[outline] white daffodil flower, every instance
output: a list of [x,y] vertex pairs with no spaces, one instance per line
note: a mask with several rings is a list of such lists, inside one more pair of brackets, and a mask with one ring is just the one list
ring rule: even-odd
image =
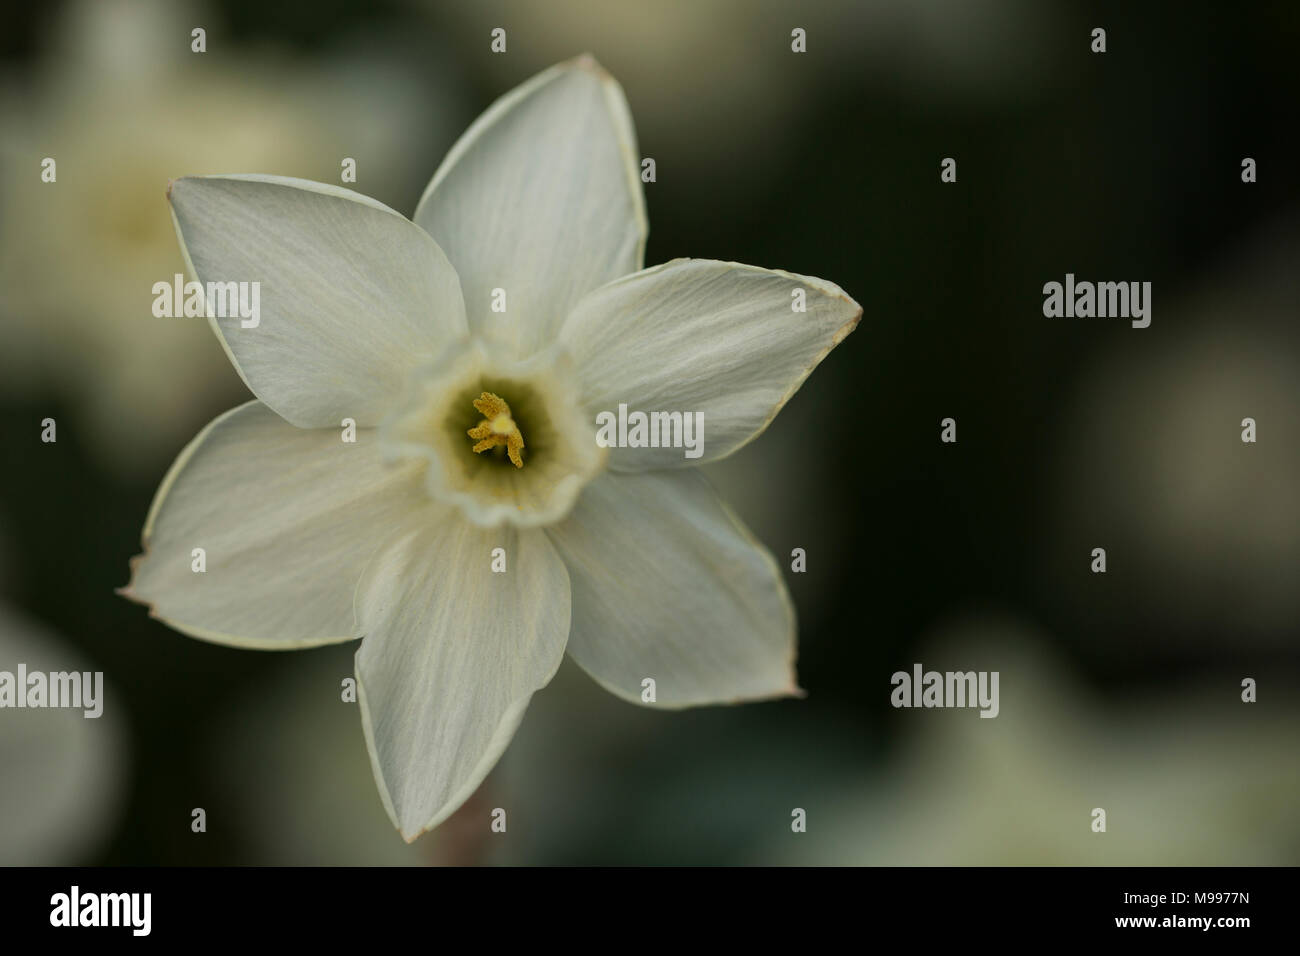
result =
[[[355,662],[364,731],[385,808],[407,841],[441,822],[472,794],[508,744],[533,693],[551,681],[565,651],[612,693],[640,703],[646,679],[654,680],[655,706],[676,707],[796,695],[794,613],[777,565],[691,467],[726,456],[760,434],[817,363],[854,328],[862,309],[836,286],[822,280],[732,263],[685,259],[643,269],[647,229],[632,122],[620,86],[588,56],[545,71],[502,98],[470,127],[438,170],[411,220],[366,197],[329,185],[265,176],[185,177],[168,189],[176,227],[192,277],[203,282],[261,281],[260,322],[245,328],[238,314],[209,321],[256,399],[214,420],[180,455],[155,496],[126,594],[187,635],[232,646],[286,650],[362,638]],[[707,429],[701,457],[687,458],[680,448],[602,447],[595,416],[620,406],[701,413]]]

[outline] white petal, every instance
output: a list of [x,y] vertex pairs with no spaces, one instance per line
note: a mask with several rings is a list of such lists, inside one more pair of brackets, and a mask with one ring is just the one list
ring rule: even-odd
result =
[[[583,56],[543,72],[500,99],[477,120],[455,145],[430,183],[416,211],[415,220],[439,242],[460,275],[470,322],[476,333],[517,347],[522,356],[552,341],[565,316],[586,292],[642,267],[647,230],[633,126],[621,87],[593,60]],[[506,312],[491,311],[493,289],[505,289]]]
[[[158,489],[143,534],[144,553],[133,561],[133,578],[123,595],[152,606],[151,614],[192,637],[229,645],[265,649],[292,649],[354,639],[354,588],[371,553],[393,529],[420,519],[432,507],[422,490],[418,467],[390,468],[382,463],[374,430],[358,429],[355,443],[343,442],[341,429],[305,430],[290,425],[256,400],[228,412],[210,423],[180,455]],[[194,572],[193,549],[203,548],[206,571]]]
[[[725,457],[761,433],[825,355],[854,329],[862,308],[835,285],[824,280],[750,266],[706,260],[679,259],[608,284],[584,298],[562,328],[560,339],[580,369],[580,399],[590,412],[617,411],[621,402],[632,412],[672,411],[703,414],[703,456],[688,459],[681,447],[614,448],[609,467],[623,471],[689,466]],[[802,290],[806,312],[794,311],[797,290]]]
[[[569,627],[569,585],[564,566],[542,532],[480,528],[458,518],[397,533],[373,558],[356,589],[356,612],[364,637],[355,661],[365,736],[386,809],[407,841],[441,822],[469,798],[506,747],[532,694],[549,682],[561,661]],[[505,549],[506,572],[491,571],[494,548]]]
[[259,282],[259,324],[246,328],[240,315],[209,320],[251,391],[292,424],[307,427],[338,426],[343,417],[352,417],[359,425],[375,425],[405,387],[407,371],[468,334],[458,278],[444,254],[423,230],[382,204],[342,188],[284,177],[184,177],[168,187],[173,216],[191,278],[203,282]]
[[661,472],[629,475],[604,474],[586,488],[570,518],[546,531],[566,563],[572,588],[573,622],[568,649],[575,660],[603,685],[621,697],[640,703],[644,678],[654,679],[658,706],[676,707],[800,694],[794,678],[795,630],[792,604],[774,560],[727,509],[699,472]]

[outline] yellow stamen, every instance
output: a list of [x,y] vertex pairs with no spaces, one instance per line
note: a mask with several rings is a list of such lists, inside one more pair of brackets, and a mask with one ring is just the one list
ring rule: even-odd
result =
[[511,416],[509,405],[497,395],[485,391],[471,404],[485,417],[480,423],[467,431],[468,437],[477,440],[471,451],[478,453],[504,445],[510,461],[517,468],[523,468],[522,452],[524,445],[523,437],[517,425]]

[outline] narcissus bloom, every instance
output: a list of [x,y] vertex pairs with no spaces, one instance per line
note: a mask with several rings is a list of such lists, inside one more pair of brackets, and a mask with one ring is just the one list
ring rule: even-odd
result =
[[[724,457],[760,434],[819,361],[854,328],[862,310],[831,282],[731,263],[685,259],[643,269],[646,223],[633,127],[621,89],[592,59],[582,58],[547,70],[502,98],[470,127],[438,170],[411,220],[349,189],[264,175],[184,178],[169,187],[170,206],[192,278],[202,282],[261,282],[261,323],[244,329],[238,314],[209,321],[256,399],[216,419],[181,453],[156,494],[126,594],[186,635],[239,647],[288,650],[362,638],[355,662],[364,731],[384,805],[405,839],[437,825],[469,797],[506,748],[533,693],[551,681],[565,651],[612,693],[639,703],[645,678],[655,680],[656,706],[676,707],[797,695],[793,609],[776,563],[719,500],[695,466]],[[703,414],[703,455],[690,459],[677,447],[607,447],[596,441],[596,416],[620,407]],[[205,571],[193,571],[196,548],[204,549]]]

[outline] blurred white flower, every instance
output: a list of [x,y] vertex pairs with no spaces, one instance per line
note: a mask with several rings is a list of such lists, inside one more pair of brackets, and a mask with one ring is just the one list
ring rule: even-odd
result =
[[[0,866],[85,865],[106,840],[121,810],[129,757],[120,700],[108,682],[104,684],[101,716],[87,719],[82,708],[0,708]],[[0,669],[15,675],[19,664],[25,664],[28,673],[83,672],[96,670],[62,640],[9,607],[0,604]]]
[[[169,191],[190,274],[211,281],[263,281],[260,325],[244,329],[238,316],[212,317],[211,324],[257,400],[219,417],[181,454],[154,500],[128,594],[187,635],[235,646],[280,649],[364,639],[355,659],[363,725],[385,808],[408,841],[441,822],[473,793],[511,738],[533,693],[550,682],[565,651],[612,693],[639,703],[647,676],[657,682],[656,706],[677,707],[796,694],[794,614],[779,568],[691,466],[721,459],[760,434],[819,361],[854,328],[862,311],[840,288],[822,280],[725,262],[686,259],[643,269],[646,223],[631,119],[620,87],[588,56],[547,70],[502,98],[468,129],[434,177],[411,221],[359,193],[317,183],[264,176],[182,178]],[[699,458],[672,447],[600,447],[593,415],[621,407],[700,414],[708,427]],[[207,551],[204,574],[191,569],[196,546]]]
[[[27,390],[48,383],[69,394],[85,421],[75,432],[109,465],[123,471],[156,468],[156,455],[172,451],[206,417],[238,396],[238,385],[199,321],[152,316],[153,284],[183,270],[164,196],[167,180],[181,173],[202,174],[249,168],[338,180],[343,156],[357,159],[359,183],[368,187],[407,175],[438,111],[415,99],[416,84],[392,64],[340,52],[321,65],[291,62],[269,50],[249,55],[230,48],[217,17],[195,5],[148,0],[98,0],[68,4],[46,55],[28,83],[9,82],[0,92],[0,125],[6,131],[0,149],[0,289],[0,367],[6,388]],[[190,52],[190,29],[198,25],[208,30],[208,53]],[[41,182],[41,163],[46,156],[56,160],[57,182]]]
[[[1290,809],[1300,795],[1294,764],[1294,742],[1300,727],[1300,712],[1277,703],[1287,692],[1274,683],[1270,708],[1241,703],[1237,676],[1145,693],[1130,686],[1121,700],[1101,700],[1074,686],[1044,649],[1043,640],[1015,623],[993,620],[957,626],[919,656],[929,669],[999,670],[1001,711],[995,719],[981,719],[975,710],[898,710],[908,727],[900,753],[878,776],[862,779],[810,811],[807,834],[785,834],[764,847],[758,861],[771,863],[866,865],[1293,865],[1299,828]],[[1093,808],[1106,810],[1106,833],[1092,832]]]

